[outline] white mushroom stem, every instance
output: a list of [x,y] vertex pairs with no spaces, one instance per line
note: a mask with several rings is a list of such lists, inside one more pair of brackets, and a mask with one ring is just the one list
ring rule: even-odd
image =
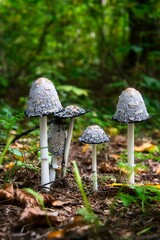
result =
[[96,191],[98,190],[97,174],[97,165],[96,150],[96,144],[92,144],[92,167],[93,181],[93,190]]
[[58,167],[57,160],[57,156],[53,155],[52,154],[51,165],[51,169],[49,171],[50,178],[50,182],[55,181],[56,174],[56,170]]
[[128,178],[128,184],[133,184],[135,183],[134,168],[135,164],[134,166],[134,123],[129,123],[128,126],[127,141],[127,148],[128,164],[130,168],[131,166],[131,171],[129,171]]
[[47,116],[44,116],[40,118],[40,149],[41,165],[41,185],[45,185],[45,184],[49,183],[49,171],[48,154],[48,148],[47,131]]
[[64,162],[62,168],[62,177],[65,177],[66,175],[67,169],[68,159],[70,146],[71,142],[73,129],[74,123],[75,118],[71,118],[70,121],[67,133],[67,137],[65,145],[64,154]]

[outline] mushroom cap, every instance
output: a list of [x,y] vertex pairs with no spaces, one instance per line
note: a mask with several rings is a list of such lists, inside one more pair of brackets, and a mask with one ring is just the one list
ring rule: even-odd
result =
[[63,122],[59,120],[60,121],[55,121],[51,123],[48,132],[48,151],[56,156],[63,156],[65,146],[66,136],[66,126]]
[[31,88],[30,90],[27,108],[25,112],[25,115],[28,117],[40,117],[54,113],[59,111],[62,109],[62,105],[61,104],[56,90],[55,87],[51,81],[46,78],[42,77],[40,78],[39,78],[33,83]]
[[126,90],[122,91],[121,95],[119,96],[119,100],[117,106],[115,114],[112,119],[124,123],[131,123],[143,121],[149,119],[149,115],[146,108],[144,101],[140,93],[140,92],[133,88],[127,88]]
[[90,111],[89,110],[81,108],[75,105],[70,105],[68,106],[61,111],[54,114],[55,117],[62,118],[70,118],[77,117],[86,113]]
[[109,140],[109,138],[101,127],[97,125],[92,125],[88,127],[87,127],[83,134],[82,135],[79,139],[80,142],[91,144],[98,144],[106,142],[110,141]]

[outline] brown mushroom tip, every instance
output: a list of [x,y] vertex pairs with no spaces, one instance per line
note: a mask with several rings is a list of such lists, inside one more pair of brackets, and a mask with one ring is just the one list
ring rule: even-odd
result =
[[29,97],[28,101],[27,108],[25,111],[25,116],[30,117],[40,117],[48,115],[53,113],[58,112],[63,108],[61,104],[56,90],[54,85],[49,79],[42,77],[40,78],[38,78],[32,85],[30,90]]
[[78,116],[86,114],[88,111],[89,113],[89,110],[81,108],[78,106],[74,105],[70,105],[60,111],[54,114],[55,117],[62,118],[69,118],[78,117]]
[[107,142],[110,140],[109,137],[100,126],[96,125],[92,125],[88,127],[87,127],[83,134],[79,139],[80,142],[91,144],[98,144],[102,143]]
[[121,95],[119,96],[119,100],[117,106],[115,114],[112,119],[118,121],[122,123],[131,123],[140,122],[149,119],[150,117],[148,113],[143,99],[140,93],[140,92],[133,88],[127,88],[126,90],[122,91]]

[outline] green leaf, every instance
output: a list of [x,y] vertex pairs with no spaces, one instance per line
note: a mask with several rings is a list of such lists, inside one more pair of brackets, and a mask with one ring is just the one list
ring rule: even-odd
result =
[[139,236],[150,231],[152,227],[153,226],[148,226],[150,227],[147,227],[143,229],[137,233],[137,236]]
[[14,149],[9,148],[9,151],[15,155],[19,157],[22,157],[23,154],[17,149],[16,148]]
[[71,92],[76,95],[78,96],[82,96],[82,95],[87,97],[88,95],[88,91],[71,85],[62,85],[64,86],[59,86],[58,85],[57,90],[60,91],[68,93],[72,93]]
[[131,48],[135,53],[139,53],[143,51],[143,48],[139,46],[133,45],[132,44]]
[[135,198],[135,197],[129,195],[124,193],[120,193],[120,195],[119,195],[121,202],[122,200],[123,205],[127,207],[128,206],[133,202],[134,202]]

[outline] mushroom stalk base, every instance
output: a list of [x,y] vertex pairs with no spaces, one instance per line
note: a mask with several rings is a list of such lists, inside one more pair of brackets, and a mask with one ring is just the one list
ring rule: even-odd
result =
[[127,141],[127,152],[128,162],[128,166],[131,167],[131,170],[129,170],[128,179],[128,184],[133,184],[135,183],[134,168],[135,164],[134,166],[134,123],[129,123],[128,126]]
[[64,158],[62,166],[62,177],[65,177],[66,175],[67,169],[68,159],[70,146],[71,142],[73,129],[74,123],[74,118],[71,118],[70,121],[68,130],[67,137],[65,145],[64,156]]
[[45,184],[49,183],[49,171],[48,154],[48,148],[47,131],[47,116],[44,116],[40,118],[40,146],[41,168],[41,185],[45,185]]
[[96,144],[92,144],[92,167],[93,181],[93,190],[96,191],[98,190],[97,174],[97,165],[96,150]]

